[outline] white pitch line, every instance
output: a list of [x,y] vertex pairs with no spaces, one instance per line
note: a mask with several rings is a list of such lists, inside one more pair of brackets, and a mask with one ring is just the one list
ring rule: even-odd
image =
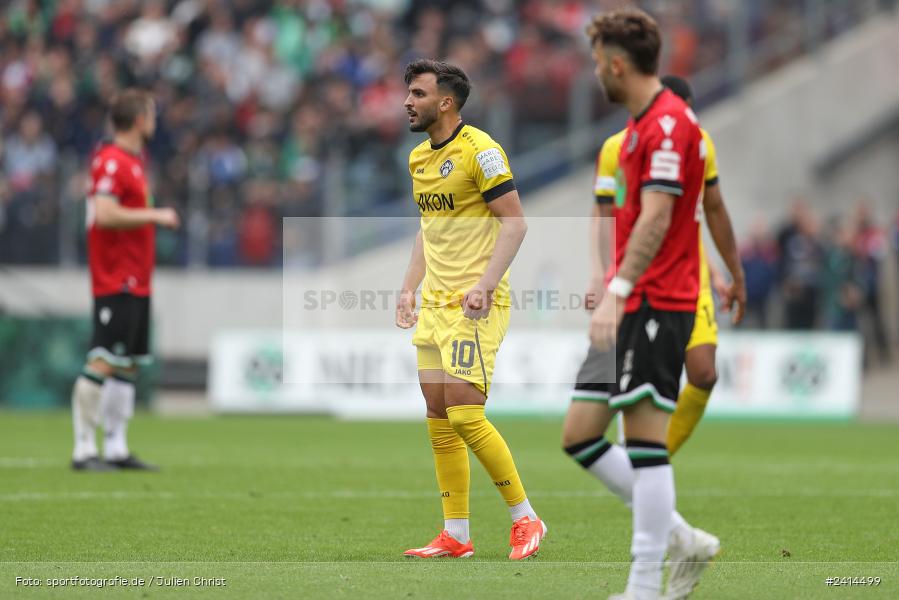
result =
[[[752,466],[753,472],[767,472],[782,473],[807,472],[811,469],[820,468],[832,471],[849,471],[853,472],[864,471],[868,472],[899,471],[899,463],[892,461],[871,462],[863,464],[859,464],[851,461],[823,460],[818,458],[808,461],[791,461],[771,463],[759,463]],[[723,457],[694,456],[684,460],[687,469],[715,468],[722,467],[732,468],[738,455]]]
[[29,457],[0,457],[0,468],[35,468],[58,467],[64,465],[64,461],[45,458]]
[[[62,501],[77,500],[178,500],[201,499],[256,500],[273,499],[348,500],[371,499],[433,499],[439,497],[435,491],[393,490],[343,490],[296,492],[230,491],[191,492],[187,493],[166,491],[151,492],[126,490],[104,491],[24,491],[0,494],[0,502]],[[808,489],[793,491],[757,491],[710,489],[688,490],[678,491],[678,497],[715,498],[780,498],[803,497],[830,498],[899,498],[899,490],[820,490]],[[611,493],[601,490],[545,490],[528,491],[531,498],[587,499],[600,498],[614,498]],[[475,497],[494,496],[490,492],[472,491],[471,496]]]
[[[860,464],[849,462],[815,460],[807,462],[799,461],[755,464],[752,468],[753,472],[786,475],[797,473],[807,473],[811,469],[819,467],[835,471],[878,473],[888,473],[899,472],[899,462],[892,461],[887,462]],[[61,458],[0,456],[0,469],[69,469],[68,459]],[[182,469],[187,468],[252,468],[256,469],[260,466],[255,463],[241,463],[237,461],[227,461],[215,458],[194,457],[165,462],[165,467]],[[685,460],[685,468],[689,470],[733,466],[733,459],[702,456],[695,456]],[[308,459],[290,459],[278,463],[277,469],[297,469],[326,466],[319,457]],[[340,461],[340,466],[369,467],[375,463],[365,460]]]

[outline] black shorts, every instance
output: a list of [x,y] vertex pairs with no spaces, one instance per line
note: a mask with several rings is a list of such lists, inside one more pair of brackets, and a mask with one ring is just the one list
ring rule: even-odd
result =
[[572,401],[584,401],[608,403],[610,396],[611,385],[616,379],[616,367],[615,352],[602,352],[591,346],[577,373],[575,384],[571,396]]
[[87,360],[102,359],[114,367],[127,368],[151,362],[152,358],[149,349],[150,309],[150,298],[121,293],[112,295],[95,297],[93,313],[93,332],[90,351]]
[[[671,413],[676,405],[687,346],[693,327],[696,312],[659,311],[644,302],[638,311],[624,315],[619,329],[615,356],[612,360],[610,353],[601,353],[591,348],[578,374],[571,400],[607,402],[611,408],[620,409],[649,397],[657,407]],[[615,377],[609,376],[614,359]]]

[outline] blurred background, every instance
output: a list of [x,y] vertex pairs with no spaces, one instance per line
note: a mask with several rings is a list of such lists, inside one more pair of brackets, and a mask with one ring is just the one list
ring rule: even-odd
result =
[[[847,365],[813,360],[811,380],[845,367],[864,372],[845,392],[862,401],[842,408],[846,414],[897,418],[895,360],[899,319],[899,17],[896,0],[649,0],[640,2],[555,0],[463,0],[451,2],[392,0],[10,0],[0,13],[0,406],[63,407],[86,350],[90,299],[85,263],[84,215],[88,157],[106,131],[105,104],[117,91],[132,85],[154,90],[160,123],[150,149],[151,187],[157,204],[176,207],[185,225],[179,232],[158,231],[154,308],[157,367],[144,376],[142,397],[163,410],[206,410],[216,369],[230,369],[249,411],[280,393],[282,349],[274,339],[283,322],[282,278],[287,270],[311,279],[377,255],[399,284],[418,212],[409,198],[408,152],[423,136],[407,132],[402,67],[416,57],[442,57],[466,69],[475,89],[464,111],[465,120],[488,131],[506,149],[529,216],[587,216],[591,208],[592,164],[604,138],[624,126],[625,114],[605,101],[596,84],[584,29],[594,12],[633,3],[655,15],[665,36],[661,73],[686,76],[695,88],[697,113],[718,147],[722,187],[740,243],[750,296],[741,353],[723,360],[745,374],[766,331],[797,331],[785,354],[803,356],[833,339],[859,346]],[[265,331],[224,359],[216,357],[228,332]],[[584,315],[568,315],[550,323],[573,331],[585,325]],[[521,266],[521,281],[539,280],[541,267]],[[804,359],[777,367],[790,372],[810,368]],[[563,262],[568,242],[561,238],[555,251]],[[302,217],[297,227],[281,227],[289,217]],[[730,382],[739,397],[740,376]]]

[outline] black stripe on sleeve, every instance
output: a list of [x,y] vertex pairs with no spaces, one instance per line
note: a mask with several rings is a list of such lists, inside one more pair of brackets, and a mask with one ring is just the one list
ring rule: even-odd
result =
[[483,199],[488,203],[503,195],[516,189],[514,181],[515,180],[509,179],[486,191],[482,192]]
[[719,178],[720,177],[716,176],[705,180],[705,185],[707,186],[711,186],[715,185],[719,183]]
[[678,196],[683,195],[683,186],[679,182],[666,180],[656,180],[654,179],[643,182],[641,186],[641,191],[659,191]]
[[615,200],[615,196],[611,195],[601,195],[597,194],[595,197],[597,204],[612,204]]

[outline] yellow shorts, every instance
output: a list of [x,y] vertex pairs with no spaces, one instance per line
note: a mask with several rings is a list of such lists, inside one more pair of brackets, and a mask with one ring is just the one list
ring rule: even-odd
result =
[[697,305],[697,309],[693,328],[690,339],[687,345],[686,350],[702,345],[717,345],[717,332],[718,328],[715,316],[715,308],[712,293],[710,288],[705,288],[700,290]]
[[509,325],[510,307],[493,305],[487,319],[473,320],[464,317],[461,305],[421,309],[412,342],[417,348],[418,370],[439,369],[456,378],[473,383],[486,397],[492,378],[496,355]]

